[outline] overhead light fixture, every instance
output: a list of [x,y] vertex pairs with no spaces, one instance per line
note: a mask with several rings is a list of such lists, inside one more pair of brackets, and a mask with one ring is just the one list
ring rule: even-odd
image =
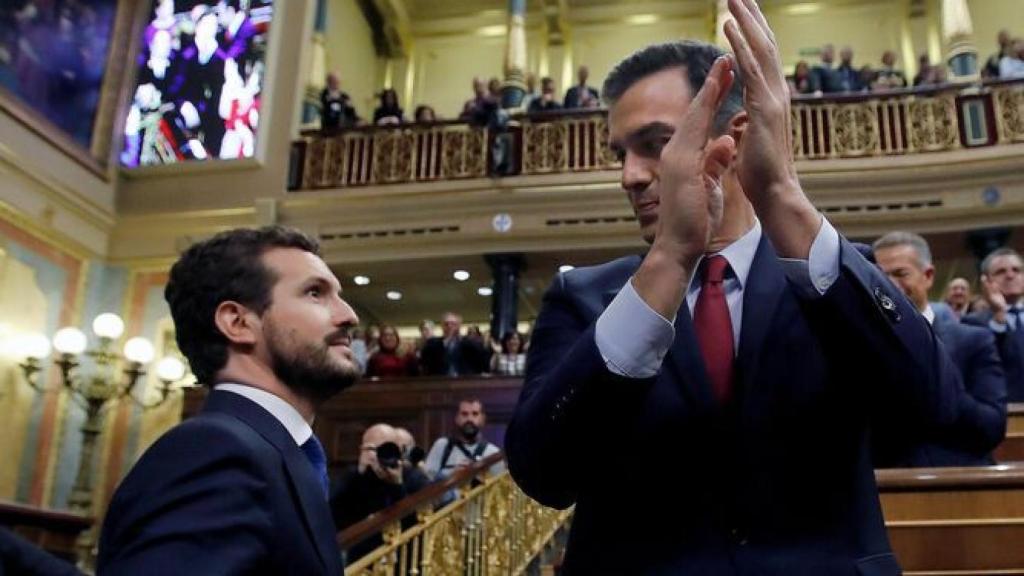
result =
[[457,270],[453,272],[453,278],[458,281],[462,282],[468,280],[471,276],[469,272],[465,270]]
[[478,295],[486,297],[492,296],[494,290],[490,287],[483,286],[485,287],[479,287],[477,290]]
[[564,273],[572,270],[576,267],[572,265],[562,265],[557,268],[560,273]]
[[481,27],[476,30],[476,34],[485,37],[498,37],[506,35],[507,31],[507,26],[503,24],[493,25]]
[[362,286],[368,285],[370,282],[370,278],[366,276],[362,275],[358,275],[353,278],[353,282],[357,285]]
[[656,14],[638,14],[636,15],[632,15],[625,18],[625,22],[628,24],[637,25],[647,25],[656,23],[660,20],[660,16]]
[[386,293],[386,298],[393,301],[397,301],[402,299],[402,296],[401,292],[391,290]]
[[790,15],[808,15],[816,13],[820,11],[821,7],[819,3],[810,2],[808,3],[798,3],[789,5],[785,7],[785,12]]

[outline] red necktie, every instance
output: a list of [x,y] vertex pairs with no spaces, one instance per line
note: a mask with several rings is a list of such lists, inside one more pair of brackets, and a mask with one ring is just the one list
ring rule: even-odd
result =
[[694,310],[694,327],[710,381],[716,399],[720,404],[729,400],[732,390],[734,347],[732,326],[724,289],[724,277],[729,265],[727,260],[720,254],[706,258],[701,289]]

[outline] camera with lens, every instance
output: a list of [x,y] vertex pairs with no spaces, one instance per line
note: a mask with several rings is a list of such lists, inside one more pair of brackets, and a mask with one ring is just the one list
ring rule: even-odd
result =
[[386,442],[379,445],[376,449],[376,453],[378,462],[381,467],[391,469],[395,469],[401,467],[402,455],[401,450],[397,444],[393,442]]

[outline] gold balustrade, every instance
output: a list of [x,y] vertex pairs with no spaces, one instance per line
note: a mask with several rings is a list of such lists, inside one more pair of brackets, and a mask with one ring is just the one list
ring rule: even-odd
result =
[[[794,98],[792,105],[793,155],[796,160],[828,160],[933,153],[1024,142],[1024,79],[976,84],[958,84],[866,94]],[[310,131],[294,144],[291,189],[336,188],[488,177],[491,151],[496,136],[493,130],[454,121],[422,125],[362,127],[331,135]],[[514,116],[504,131],[512,135],[511,168],[502,175],[539,175],[619,169],[620,164],[608,148],[609,138],[606,110],[587,110]]]
[[[339,535],[339,546],[346,549],[374,534],[381,534],[384,544],[351,563],[346,567],[346,576],[463,576],[517,575],[524,573],[533,560],[552,542],[557,531],[569,521],[571,510],[561,511],[545,508],[525,495],[515,484],[508,472],[485,478],[474,486],[471,482],[474,476],[503,458],[499,453],[476,464],[472,470],[458,478],[424,489],[425,494],[412,496],[380,514],[347,529]],[[453,487],[459,493],[454,501],[435,511],[436,496]],[[403,529],[403,518],[414,511],[415,522]]]

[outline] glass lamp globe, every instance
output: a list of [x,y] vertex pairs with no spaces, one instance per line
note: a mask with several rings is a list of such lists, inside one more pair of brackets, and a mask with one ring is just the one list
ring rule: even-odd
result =
[[172,356],[162,358],[157,366],[157,374],[159,379],[165,382],[173,382],[182,379],[185,374],[185,366],[179,359]]
[[78,355],[84,352],[87,346],[87,339],[85,334],[77,328],[73,327],[65,327],[56,332],[53,339],[53,347],[62,354],[74,355]]
[[125,326],[123,321],[118,315],[111,313],[104,313],[97,316],[94,320],[92,326],[93,331],[98,337],[114,340],[118,338],[123,334]]
[[155,355],[155,351],[153,346],[146,338],[140,337],[135,337],[128,340],[125,344],[123,350],[125,358],[133,362],[140,364],[147,364],[152,361]]
[[51,352],[51,344],[48,338],[44,334],[38,333],[32,333],[25,336],[20,344],[22,355],[27,358],[38,361],[47,358]]

